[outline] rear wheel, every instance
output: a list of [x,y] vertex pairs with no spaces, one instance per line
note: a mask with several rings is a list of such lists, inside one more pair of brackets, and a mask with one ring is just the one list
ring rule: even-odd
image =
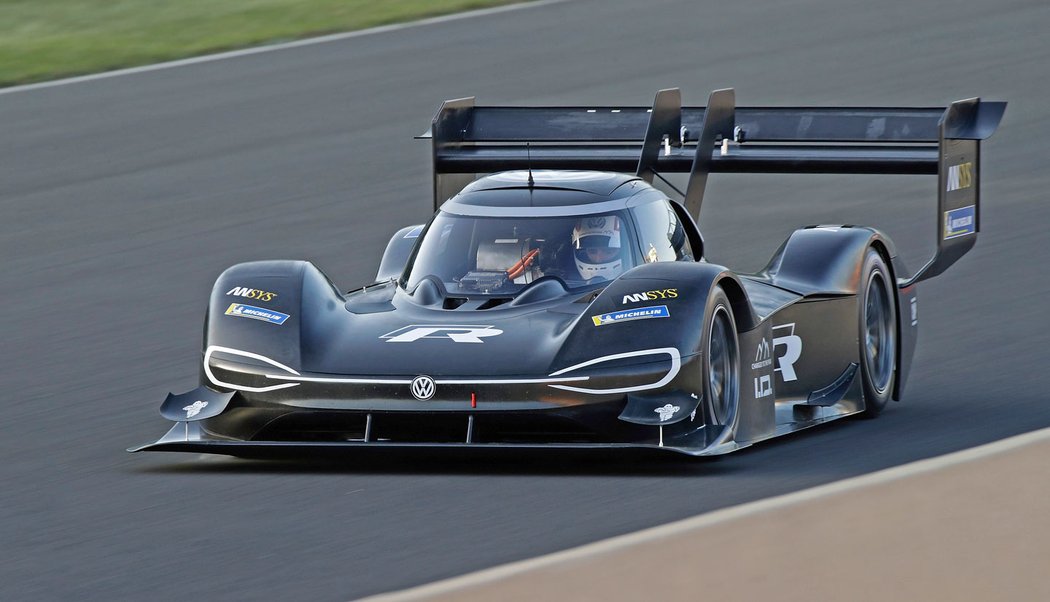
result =
[[862,274],[863,289],[859,298],[859,325],[861,368],[865,401],[864,416],[875,417],[883,410],[891,397],[896,375],[897,327],[897,316],[893,282],[887,265],[880,253],[874,249],[869,249],[865,258]]
[[726,295],[721,287],[716,286],[709,297],[702,343],[704,378],[704,400],[708,409],[708,417],[712,424],[722,426],[731,425],[735,422],[739,397],[739,343],[732,308]]

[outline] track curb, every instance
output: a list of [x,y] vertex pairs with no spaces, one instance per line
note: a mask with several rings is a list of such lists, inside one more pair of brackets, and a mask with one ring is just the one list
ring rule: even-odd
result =
[[726,522],[755,517],[778,510],[795,507],[840,494],[892,483],[908,478],[925,475],[995,457],[1041,443],[1050,442],[1050,427],[976,447],[883,470],[799,491],[715,511],[674,522],[550,554],[507,564],[403,590],[362,598],[369,602],[397,602],[419,600],[448,596],[481,586],[489,586],[516,576],[588,560],[594,561],[595,557],[622,551],[670,538],[682,536],[686,532],[709,528]]

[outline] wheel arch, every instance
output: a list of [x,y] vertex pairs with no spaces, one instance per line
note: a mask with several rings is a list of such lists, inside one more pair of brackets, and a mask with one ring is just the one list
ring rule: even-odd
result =
[[868,248],[877,244],[887,263],[892,263],[897,252],[891,240],[879,231],[869,227],[849,226],[812,226],[795,230],[776,252],[763,270],[757,274],[777,286],[802,295],[839,295],[856,294],[861,286],[857,266],[861,264]]
[[750,331],[757,326],[759,322],[752,309],[746,293],[741,284],[735,277],[728,274],[724,274],[714,283],[723,289],[730,302],[733,312],[734,319],[738,332]]
[[891,396],[895,400],[900,400],[907,379],[917,340],[917,320],[905,321],[916,300],[915,284],[900,288],[900,278],[907,277],[907,271],[891,239],[876,228],[855,226],[813,226],[796,230],[780,247],[763,270],[757,275],[778,286],[805,296],[818,295],[858,295],[863,285],[860,281],[857,266],[861,265],[869,248],[875,249],[883,259],[889,271],[887,284],[892,287],[897,320],[897,345],[895,362],[896,378]]

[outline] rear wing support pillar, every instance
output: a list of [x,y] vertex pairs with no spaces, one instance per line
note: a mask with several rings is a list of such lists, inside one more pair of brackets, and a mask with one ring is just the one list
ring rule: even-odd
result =
[[[702,149],[714,149],[718,142],[731,137],[735,122],[735,93],[733,89],[721,89],[711,93],[707,107],[702,111],[702,118],[686,190],[684,194],[683,204],[694,219],[699,216],[708,175],[711,171],[712,158],[710,153],[701,152]],[[676,89],[665,89],[658,92],[651,111],[636,173],[651,185],[658,174],[656,169],[662,149],[665,156],[670,156],[672,147],[681,149],[690,135],[688,128],[682,126],[682,112],[680,91]]]
[[712,170],[713,161],[712,152],[718,142],[731,139],[735,123],[735,93],[733,89],[722,89],[712,92],[704,112],[700,136],[697,143],[697,151],[694,158],[683,203],[690,214],[699,222],[699,216],[708,175]]

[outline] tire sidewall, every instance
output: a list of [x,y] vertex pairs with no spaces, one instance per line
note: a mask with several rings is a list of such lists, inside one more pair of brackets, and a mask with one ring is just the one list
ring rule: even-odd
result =
[[[740,366],[739,339],[732,307],[727,296],[722,288],[716,284],[709,296],[704,314],[703,333],[701,340],[702,368],[702,387],[703,393],[702,400],[705,408],[707,423],[713,425],[735,427],[739,413],[740,385]],[[716,415],[710,385],[711,358],[710,349],[714,320],[723,311],[728,320],[731,341],[734,346],[736,356],[735,381],[735,392],[727,410],[725,420],[721,422]]]
[[[892,396],[897,375],[896,363],[899,341],[899,326],[892,274],[885,260],[879,251],[873,248],[868,248],[861,273],[861,290],[858,295],[858,344],[860,367],[864,392],[865,407],[864,415],[870,417],[878,415],[885,407]],[[884,389],[880,392],[875,385],[868,368],[868,360],[866,356],[867,309],[869,297],[873,292],[873,278],[881,277],[887,296],[887,310],[890,314],[889,343],[893,346],[889,351],[893,353],[890,376]]]

